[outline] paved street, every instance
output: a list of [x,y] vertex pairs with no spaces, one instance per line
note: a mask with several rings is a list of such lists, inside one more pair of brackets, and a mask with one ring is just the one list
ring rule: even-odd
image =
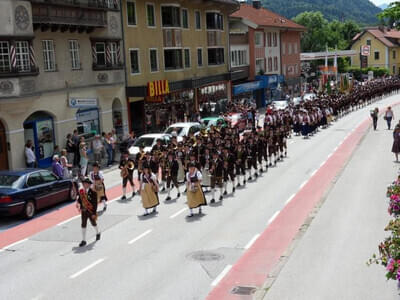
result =
[[[223,202],[205,207],[203,216],[190,219],[185,218],[187,211],[184,197],[168,203],[161,202],[158,215],[145,218],[139,216],[144,212],[137,196],[129,201],[114,201],[104,215],[100,216],[99,223],[103,233],[101,241],[93,244],[94,231],[88,226],[88,246],[84,248],[76,247],[81,239],[79,218],[58,226],[52,227],[0,252],[0,264],[5,271],[0,276],[0,299],[204,299],[229,269],[245,252],[286,204],[307,182],[332,154],[352,130],[369,117],[370,106],[347,116],[307,141],[297,136],[289,140],[289,157],[244,189],[238,190],[234,197],[228,195]],[[391,152],[391,132],[383,130],[384,125],[381,118],[378,132],[369,132],[333,188],[320,211],[267,295],[267,299],[396,299],[396,286],[385,282],[382,267],[366,267],[365,262],[376,249],[377,242],[384,237],[383,227],[387,221],[385,194],[386,185],[395,178],[398,166],[394,164]],[[119,170],[107,174],[106,185],[111,186],[119,181]],[[383,107],[398,101],[398,96],[392,96],[373,105]],[[165,199],[166,194],[160,194],[161,200]],[[396,109],[394,113],[400,116],[400,110]]]

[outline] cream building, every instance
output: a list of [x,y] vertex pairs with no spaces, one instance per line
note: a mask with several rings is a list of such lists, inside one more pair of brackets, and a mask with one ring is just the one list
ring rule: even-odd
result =
[[77,128],[80,135],[90,139],[94,134],[116,128],[120,136],[127,132],[128,127],[125,94],[122,35],[119,1],[109,0],[63,0],[53,1],[35,0],[27,1],[1,0],[0,6],[0,169],[13,169],[25,166],[24,145],[27,139],[34,140],[35,152],[40,168],[49,166],[55,145],[59,145],[60,149],[65,147],[66,135]]

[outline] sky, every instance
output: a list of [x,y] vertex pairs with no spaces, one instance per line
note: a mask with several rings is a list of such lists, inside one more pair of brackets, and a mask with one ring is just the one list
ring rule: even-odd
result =
[[389,3],[393,1],[389,0],[369,0],[372,2],[376,5],[378,5],[376,6],[380,5],[384,3]]

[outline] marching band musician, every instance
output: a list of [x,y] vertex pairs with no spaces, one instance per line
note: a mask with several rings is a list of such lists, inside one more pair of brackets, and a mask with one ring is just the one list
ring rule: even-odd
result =
[[93,183],[93,184],[92,188],[96,191],[97,197],[97,201],[98,203],[102,202],[103,206],[103,211],[106,211],[107,207],[106,200],[107,202],[107,198],[105,190],[104,181],[104,177],[102,171],[100,171],[100,167],[98,163],[99,162],[94,162],[92,165],[93,170],[89,173],[89,177]]
[[210,182],[211,176],[211,175],[209,171],[210,167],[210,162],[212,159],[210,152],[210,148],[206,147],[205,147],[203,155],[200,156],[200,163],[202,167],[202,169],[201,167],[203,177],[202,182],[202,186],[207,188],[208,189],[211,185],[211,180]]
[[157,179],[156,175],[151,172],[149,165],[145,162],[143,165],[143,171],[140,176],[139,180],[140,184],[140,188],[139,191],[141,196],[143,208],[146,210],[143,216],[149,215],[148,209],[154,208],[151,213],[157,213],[156,208],[159,204],[159,200],[158,195],[159,188]]
[[177,196],[178,199],[180,196],[180,191],[178,182],[178,178],[179,166],[178,162],[174,157],[174,156],[173,152],[169,152],[168,155],[168,159],[165,165],[165,169],[167,185],[168,195],[166,199],[166,201],[167,201],[171,200],[170,193],[172,189],[171,182],[172,180],[173,185],[177,190],[178,191]]
[[242,145],[243,144],[238,144],[235,153],[236,162],[235,163],[236,175],[238,178],[237,188],[241,186],[241,176],[244,176],[243,183],[243,185],[246,185],[246,167],[247,153],[245,149]]
[[193,209],[199,208],[199,216],[202,212],[201,207],[202,206],[208,205],[201,186],[202,176],[201,172],[197,169],[195,164],[189,162],[188,167],[188,171],[186,175],[187,195],[187,200],[188,206],[190,210],[188,217],[193,217]]
[[211,179],[211,183],[212,199],[209,203],[215,203],[215,187],[218,186],[220,190],[220,194],[219,201],[223,201],[223,187],[222,183],[223,179],[223,162],[220,160],[219,155],[217,151],[213,151],[213,155],[212,153],[213,158],[211,162],[210,161],[211,166],[210,169]]
[[79,195],[76,202],[76,206],[81,215],[82,240],[79,245],[79,247],[83,247],[87,244],[86,239],[86,230],[88,218],[94,228],[96,232],[96,241],[100,240],[101,234],[98,227],[97,222],[97,196],[96,192],[91,188],[92,182],[89,177],[85,177],[82,182],[82,186],[79,191]]
[[134,161],[130,158],[129,159],[129,154],[126,152],[124,152],[121,159],[119,166],[120,171],[121,170],[120,174],[122,178],[122,187],[123,195],[120,200],[126,200],[126,190],[128,181],[133,191],[132,192],[132,199],[135,195],[135,186],[133,180],[134,167],[135,167]]
[[224,191],[223,195],[227,195],[227,184],[230,178],[233,188],[232,186],[232,194],[236,193],[235,192],[236,187],[235,176],[235,159],[232,153],[229,152],[229,148],[225,147],[223,150],[222,158],[223,160],[223,169],[224,187]]

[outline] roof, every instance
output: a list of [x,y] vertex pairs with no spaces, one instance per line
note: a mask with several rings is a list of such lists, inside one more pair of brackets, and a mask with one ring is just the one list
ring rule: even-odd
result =
[[197,122],[183,122],[179,123],[175,123],[170,125],[169,127],[187,127],[195,125],[201,125]]
[[374,36],[377,39],[386,46],[389,47],[395,47],[398,45],[394,43],[389,39],[400,39],[400,31],[393,29],[388,30],[387,28],[371,27],[373,28],[367,28],[362,32],[357,34],[353,39],[353,43],[356,41],[363,35],[367,32]]
[[17,176],[21,176],[37,171],[41,170],[43,169],[27,168],[25,169],[7,170],[0,171],[0,175],[8,175]]
[[241,4],[240,9],[233,13],[230,17],[238,17],[249,21],[259,26],[273,27],[298,30],[305,31],[306,29],[305,27],[294,22],[290,20],[271,11],[264,8],[256,9],[252,5],[246,4]]

